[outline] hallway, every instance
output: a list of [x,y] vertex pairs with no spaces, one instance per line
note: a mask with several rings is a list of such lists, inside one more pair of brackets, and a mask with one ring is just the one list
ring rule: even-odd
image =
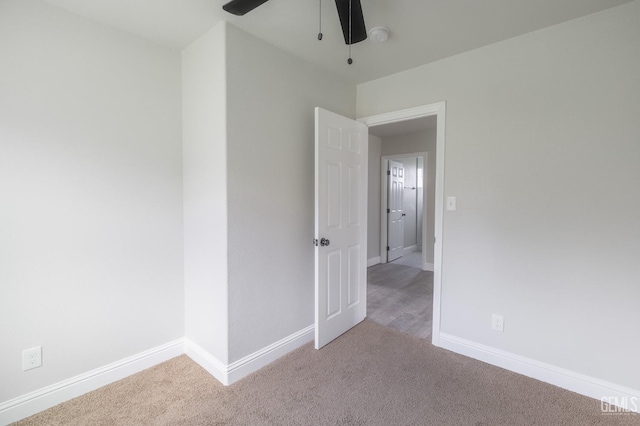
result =
[[368,268],[367,275],[368,282],[367,307],[367,317],[372,321],[418,337],[430,340],[432,333],[433,287],[433,271],[424,271],[415,267],[403,265],[396,261],[391,263],[374,265]]

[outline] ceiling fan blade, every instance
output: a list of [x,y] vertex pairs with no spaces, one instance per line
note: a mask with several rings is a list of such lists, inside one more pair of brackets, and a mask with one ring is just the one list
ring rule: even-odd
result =
[[222,6],[224,10],[234,15],[241,16],[251,11],[264,3],[269,0],[232,0]]
[[[363,41],[367,38],[367,34],[360,0],[335,0],[346,45],[353,44]],[[349,43],[349,2],[351,1],[351,14],[352,18],[351,29],[351,43]]]

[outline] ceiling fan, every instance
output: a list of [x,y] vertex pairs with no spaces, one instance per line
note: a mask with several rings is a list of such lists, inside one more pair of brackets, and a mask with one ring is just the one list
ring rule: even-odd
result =
[[[351,49],[351,45],[362,41],[367,38],[367,34],[360,0],[335,0],[345,42]],[[232,0],[222,6],[224,10],[234,15],[241,16],[249,12],[268,1],[269,0]],[[321,29],[318,35],[318,40],[322,39]],[[353,62],[350,56],[347,63],[351,64]],[[319,0],[321,5],[322,0]]]

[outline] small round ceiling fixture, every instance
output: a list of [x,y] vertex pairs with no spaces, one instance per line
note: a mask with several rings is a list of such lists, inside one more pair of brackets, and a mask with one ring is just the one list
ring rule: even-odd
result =
[[369,39],[374,43],[382,43],[386,41],[387,41],[389,34],[389,29],[385,27],[378,26],[373,28],[369,31]]

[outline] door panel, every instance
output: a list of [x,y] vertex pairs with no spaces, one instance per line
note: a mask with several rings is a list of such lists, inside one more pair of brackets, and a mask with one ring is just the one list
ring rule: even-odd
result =
[[347,306],[351,308],[360,301],[359,277],[360,271],[359,267],[360,247],[358,246],[349,247],[348,271],[349,275],[349,282]]
[[388,206],[387,215],[388,219],[387,234],[388,250],[387,261],[390,262],[401,257],[404,252],[403,194],[404,186],[404,168],[401,162],[390,160],[388,168]]
[[[315,151],[315,236],[316,240],[315,259],[315,347],[319,349],[364,319],[366,312],[366,236],[367,229],[366,206],[367,180],[368,131],[365,125],[316,107]],[[328,240],[328,245],[322,245],[322,239]]]
[[341,225],[341,205],[342,201],[340,193],[341,189],[341,163],[326,163],[327,173],[326,172],[327,181],[326,188],[327,192],[327,215],[326,224],[327,228],[340,229]]
[[327,293],[327,306],[326,317],[329,319],[340,313],[341,307],[341,289],[342,283],[341,262],[341,253],[338,249],[337,251],[330,251],[327,255],[327,277],[326,281],[327,285],[326,287]]
[[360,200],[359,195],[361,191],[360,187],[361,167],[357,167],[349,166],[348,183],[349,211],[348,218],[349,216],[348,227],[359,226],[360,222],[360,214],[361,212],[359,204]]

